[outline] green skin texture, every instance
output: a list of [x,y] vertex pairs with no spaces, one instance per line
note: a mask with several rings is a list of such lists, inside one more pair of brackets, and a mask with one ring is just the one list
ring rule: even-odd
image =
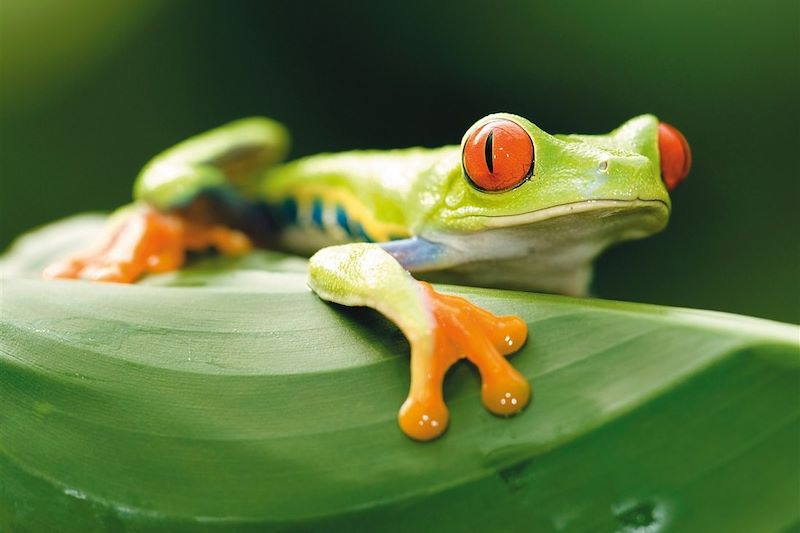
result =
[[[378,225],[388,225],[436,244],[441,251],[416,269],[429,278],[472,285],[520,288],[580,295],[587,291],[593,259],[606,247],[618,241],[646,236],[662,229],[667,223],[671,202],[660,176],[657,118],[649,114],[633,118],[607,135],[550,135],[520,116],[502,113],[482,118],[465,133],[461,146],[321,154],[279,164],[288,152],[289,134],[281,124],[265,118],[246,118],[193,138],[155,157],[143,170],[135,183],[134,198],[166,211],[186,204],[203,192],[213,190],[240,201],[276,205],[288,198],[298,198],[310,186],[321,196],[343,194],[356,200]],[[419,350],[430,351],[432,322],[423,291],[397,259],[374,243],[347,243],[321,235],[305,238],[315,232],[303,226],[278,242],[287,250],[310,254],[309,286],[323,299],[346,305],[374,307],[396,323]],[[495,119],[509,119],[529,133],[536,151],[532,177],[506,192],[485,192],[474,187],[466,177],[462,165],[462,145],[474,130]]]

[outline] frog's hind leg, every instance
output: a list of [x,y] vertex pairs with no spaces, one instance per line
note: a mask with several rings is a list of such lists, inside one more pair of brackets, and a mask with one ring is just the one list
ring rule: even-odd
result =
[[239,255],[251,250],[250,239],[243,233],[223,225],[193,219],[175,212],[162,212],[146,205],[136,205],[129,208],[118,217],[97,247],[50,265],[42,274],[47,278],[74,278],[95,281],[130,283],[148,273],[157,273],[178,270],[184,263],[187,251],[200,250],[212,247],[227,255]]
[[352,244],[325,248],[310,259],[310,286],[322,299],[350,306],[367,306],[376,309],[399,326],[411,344],[411,383],[408,397],[400,410],[398,418],[400,427],[409,436],[422,442],[442,435],[450,418],[441,392],[446,371],[459,359],[466,357],[479,368],[482,380],[482,398],[487,408],[495,414],[510,415],[524,408],[530,397],[530,387],[525,378],[511,366],[503,356],[515,352],[524,344],[527,333],[526,323],[516,317],[498,317],[458,297],[439,294],[429,284],[416,281],[392,255],[376,244]]
[[135,184],[134,195],[138,203],[117,213],[103,240],[94,248],[52,265],[45,270],[44,276],[51,278],[78,278],[99,281],[132,282],[145,274],[175,270],[182,266],[187,251],[213,247],[225,254],[238,256],[251,248],[249,237],[231,226],[246,228],[251,235],[266,221],[258,214],[257,203],[252,200],[263,172],[284,157],[288,148],[288,134],[280,124],[262,117],[239,120],[189,139],[158,155],[144,167]]

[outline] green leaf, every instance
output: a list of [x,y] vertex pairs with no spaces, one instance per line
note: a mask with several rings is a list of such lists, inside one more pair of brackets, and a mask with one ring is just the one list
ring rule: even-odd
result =
[[445,383],[452,425],[443,438],[428,444],[413,443],[400,432],[394,419],[408,387],[408,344],[396,328],[373,311],[326,305],[306,288],[303,261],[263,251],[241,260],[203,258],[182,273],[153,277],[136,286],[38,280],[38,272],[47,262],[85,244],[102,226],[98,217],[80,217],[49,226],[18,241],[3,262],[0,356],[0,525],[3,530],[139,531],[309,529],[572,531],[776,531],[799,524],[800,330],[794,326],[712,312],[461,287],[440,287],[445,291],[463,295],[495,312],[520,314],[528,323],[531,337],[512,363],[534,383],[535,399],[526,412],[507,420],[491,416],[480,404],[478,375],[468,364],[457,364]]

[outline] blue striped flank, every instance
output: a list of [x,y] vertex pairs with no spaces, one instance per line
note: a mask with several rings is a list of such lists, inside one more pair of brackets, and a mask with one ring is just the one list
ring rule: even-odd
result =
[[354,236],[358,237],[365,242],[370,242],[368,243],[374,242],[368,234],[361,223],[356,223],[353,232]]
[[298,210],[298,206],[296,201],[292,198],[285,198],[280,207],[280,216],[282,220],[286,223],[293,224],[297,222]]
[[321,199],[315,198],[312,205],[312,211],[311,216],[312,222],[320,228],[324,229],[323,222],[323,205]]
[[336,205],[336,219],[337,223],[348,235],[352,235],[349,223],[348,216],[345,210],[341,205]]

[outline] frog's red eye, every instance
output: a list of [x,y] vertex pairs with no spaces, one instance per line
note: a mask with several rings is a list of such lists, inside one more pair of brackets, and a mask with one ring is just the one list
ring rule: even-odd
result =
[[690,148],[684,136],[675,128],[668,124],[660,122],[658,128],[658,141],[660,157],[660,163],[662,178],[665,184],[670,191],[674,190],[680,182],[684,180],[688,174],[691,166],[692,157]]
[[504,191],[517,186],[531,174],[534,161],[534,147],[531,138],[523,128],[511,120],[497,119],[485,123],[474,131],[465,142],[462,158],[466,175],[473,184],[480,189],[488,191]]

